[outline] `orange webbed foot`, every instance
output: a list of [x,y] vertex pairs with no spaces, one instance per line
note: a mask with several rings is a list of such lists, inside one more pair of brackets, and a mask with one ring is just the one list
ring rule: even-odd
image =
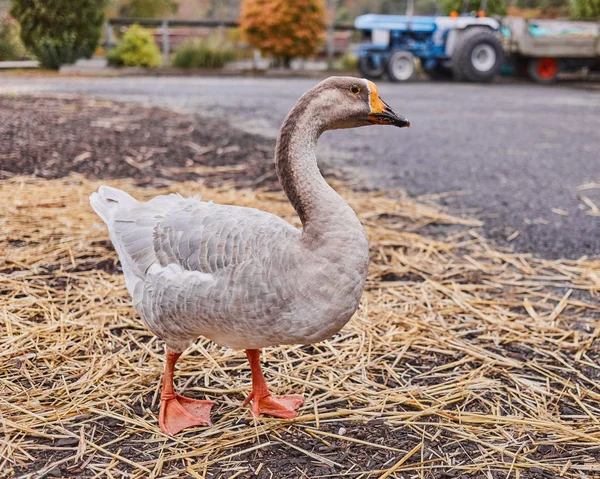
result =
[[210,412],[213,402],[205,400],[198,400],[184,397],[174,393],[174,397],[161,398],[161,405],[159,417],[159,424],[162,432],[166,434],[174,435],[186,428],[196,426],[211,426]]
[[270,416],[289,419],[297,417],[297,411],[304,403],[304,398],[300,395],[287,395],[277,396],[269,394],[265,396],[257,401],[254,397],[254,393],[251,393],[244,402],[244,406],[252,401],[252,413],[254,417],[259,417],[262,413]]
[[261,370],[259,355],[259,350],[255,349],[247,349],[246,352],[250,365],[252,373],[252,392],[247,397],[244,402],[244,406],[252,402],[252,413],[255,418],[263,414],[281,418],[295,418],[297,415],[296,411],[304,404],[304,398],[299,395],[293,395],[275,396],[270,393]]

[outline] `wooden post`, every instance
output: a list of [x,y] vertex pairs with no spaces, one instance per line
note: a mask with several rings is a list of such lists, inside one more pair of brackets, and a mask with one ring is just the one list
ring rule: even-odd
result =
[[113,28],[112,24],[108,21],[106,21],[104,25],[105,33],[105,46],[106,50],[109,50],[113,45],[114,47],[114,37]]
[[406,16],[410,19],[408,20],[412,19],[413,13],[414,15],[414,0],[408,0],[407,3],[407,7]]
[[163,61],[163,65],[166,66],[169,64],[169,58],[170,48],[169,41],[168,20],[164,19],[161,26],[162,32],[162,45]]
[[330,0],[330,13],[331,17],[327,27],[327,64],[329,69],[333,68],[334,46],[334,26],[336,14],[337,12],[338,0]]
[[261,54],[260,50],[256,49],[254,49],[253,52],[253,68],[254,70],[258,70],[259,68],[259,62],[261,59]]
[[461,12],[462,14],[466,14],[470,5],[470,0],[463,0],[462,8]]

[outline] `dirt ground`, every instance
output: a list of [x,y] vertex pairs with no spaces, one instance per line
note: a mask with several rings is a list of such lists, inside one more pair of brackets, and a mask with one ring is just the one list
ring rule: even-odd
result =
[[[363,307],[348,329],[324,345],[276,349],[265,356],[266,375],[282,390],[293,388],[309,397],[298,421],[261,420],[255,423],[240,405],[250,381],[244,356],[202,341],[180,361],[179,387],[196,396],[222,402],[213,415],[214,428],[198,428],[172,439],[160,434],[156,424],[158,386],[162,368],[162,346],[139,323],[132,312],[115,256],[104,230],[94,229],[85,194],[101,180],[116,180],[141,195],[174,190],[190,191],[198,179],[217,201],[234,201],[269,209],[294,222],[293,214],[278,189],[272,162],[273,141],[234,130],[224,123],[158,109],[84,99],[0,97],[0,238],[7,255],[0,263],[3,318],[0,322],[0,424],[6,436],[0,439],[0,477],[47,477],[366,478],[489,479],[600,478],[600,329],[597,325],[600,266],[599,262],[549,261],[493,250],[478,236],[474,221],[451,217],[433,206],[344,191],[367,229],[372,245],[372,265]],[[417,230],[425,224],[439,228],[459,226],[445,242],[396,230]],[[43,226],[54,221],[51,234],[42,241]],[[213,376],[198,370],[202,362]],[[21,177],[29,174],[49,181]]]
[[[0,180],[19,174],[33,174],[42,178],[59,178],[72,173],[80,173],[91,179],[135,178],[138,184],[161,185],[161,179],[176,181],[201,179],[208,186],[234,181],[237,188],[245,187],[278,188],[278,182],[273,166],[274,141],[232,129],[225,123],[218,120],[203,120],[191,115],[181,115],[161,108],[146,108],[136,105],[94,100],[62,101],[56,98],[18,97],[0,97]],[[329,170],[327,176],[335,176],[336,172]]]

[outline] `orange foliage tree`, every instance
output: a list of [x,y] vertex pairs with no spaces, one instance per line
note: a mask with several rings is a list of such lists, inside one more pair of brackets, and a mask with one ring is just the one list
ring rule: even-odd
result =
[[291,60],[298,57],[305,58],[315,53],[324,36],[326,25],[324,0],[243,0],[241,11],[241,27],[251,45],[258,49],[264,54],[272,57],[280,64],[289,68]]

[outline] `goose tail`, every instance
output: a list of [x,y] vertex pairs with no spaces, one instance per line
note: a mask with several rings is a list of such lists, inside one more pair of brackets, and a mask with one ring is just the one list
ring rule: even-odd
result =
[[90,203],[93,209],[104,222],[108,225],[114,215],[118,210],[131,207],[137,202],[131,195],[119,189],[102,185],[99,189],[90,196]]

